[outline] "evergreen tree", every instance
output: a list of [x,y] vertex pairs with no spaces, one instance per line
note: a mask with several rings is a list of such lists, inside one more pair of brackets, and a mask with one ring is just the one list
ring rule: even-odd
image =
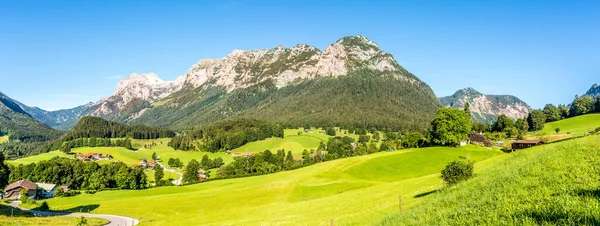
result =
[[9,183],[8,183],[10,175],[10,169],[4,162],[5,158],[3,154],[1,152],[0,154],[0,188],[2,188],[6,187]]

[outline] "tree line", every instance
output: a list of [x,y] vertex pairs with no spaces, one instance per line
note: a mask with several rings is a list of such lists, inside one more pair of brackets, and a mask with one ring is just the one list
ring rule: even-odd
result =
[[202,127],[198,129],[187,131],[173,138],[168,145],[177,150],[200,150],[210,152],[215,152],[234,149],[240,147],[245,144],[251,142],[261,140],[272,137],[278,137],[283,138],[284,134],[284,127],[279,124],[272,123],[251,119],[235,119],[217,122],[211,125]]
[[72,148],[85,147],[122,147],[128,149],[133,149],[131,139],[129,138],[121,139],[99,138],[91,137],[93,138],[80,138],[69,141],[63,142],[60,150],[65,153],[70,153]]
[[256,175],[272,173],[280,171],[289,170],[310,165],[321,162],[334,160],[341,158],[364,155],[388,150],[378,148],[374,142],[357,143],[353,138],[347,136],[343,137],[338,136],[329,139],[326,143],[322,142],[316,150],[304,150],[301,159],[295,159],[291,151],[285,152],[285,150],[277,150],[276,154],[268,150],[257,153],[252,156],[235,157],[233,162],[222,166],[216,171],[220,178],[237,177],[251,175]]
[[147,178],[142,168],[138,167],[131,168],[121,162],[111,162],[105,165],[100,165],[96,162],[92,161],[87,162],[68,158],[55,157],[51,159],[25,165],[14,166],[10,166],[10,172],[9,183],[24,179],[36,182],[44,182],[69,186],[70,189],[83,190],[125,189],[142,189],[147,187]]
[[106,120],[98,117],[86,116],[81,119],[73,128],[62,137],[63,142],[79,138],[89,138],[93,137],[100,138],[122,138],[129,137],[135,139],[153,139],[169,137],[173,137],[176,135],[174,131],[168,129],[148,126],[144,125],[128,125]]

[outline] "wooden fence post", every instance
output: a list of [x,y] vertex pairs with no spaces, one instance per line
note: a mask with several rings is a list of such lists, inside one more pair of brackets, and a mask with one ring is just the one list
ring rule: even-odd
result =
[[334,223],[333,219],[330,219],[330,226],[333,226],[334,224]]
[[400,194],[399,197],[399,212],[402,213],[402,198]]

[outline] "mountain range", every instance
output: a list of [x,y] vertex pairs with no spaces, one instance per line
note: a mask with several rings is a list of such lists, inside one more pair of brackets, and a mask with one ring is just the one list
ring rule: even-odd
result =
[[507,95],[485,95],[472,88],[467,88],[456,91],[453,95],[439,98],[441,103],[445,107],[464,108],[466,103],[469,103],[472,119],[484,122],[486,121],[493,122],[499,115],[503,114],[514,120],[521,118],[527,117],[528,113],[533,109],[529,105],[515,96]]
[[245,117],[283,123],[295,126],[307,124],[322,125],[348,125],[413,130],[424,130],[440,106],[463,108],[465,103],[469,102],[473,119],[483,121],[493,121],[500,113],[514,119],[526,117],[531,107],[516,97],[508,95],[485,95],[471,88],[461,89],[451,96],[438,98],[427,84],[398,64],[392,55],[381,50],[376,43],[362,36],[358,35],[341,38],[323,50],[304,44],[299,44],[289,48],[278,46],[272,49],[252,50],[235,50],[221,59],[204,59],[191,66],[184,75],[173,81],[165,81],[153,73],[140,74],[136,73],[119,82],[112,96],[70,109],[47,111],[14,101],[24,113],[55,129],[66,130],[72,128],[83,116],[95,116],[124,123],[166,127],[177,130],[189,129],[232,117]]
[[89,115],[132,124],[145,124],[180,129],[195,127],[232,117],[246,117],[296,125],[308,123],[317,125],[336,124],[348,124],[365,127],[390,127],[398,129],[425,129],[440,104],[429,86],[397,63],[391,54],[382,51],[376,43],[361,35],[345,37],[328,46],[322,51],[315,47],[300,43],[290,48],[282,46],[260,50],[235,50],[223,58],[202,60],[192,66],[185,75],[173,81],[164,81],[155,74],[134,74],[120,82],[112,96],[76,108],[50,112],[20,104],[25,111],[35,118],[57,129],[69,129],[83,116]]

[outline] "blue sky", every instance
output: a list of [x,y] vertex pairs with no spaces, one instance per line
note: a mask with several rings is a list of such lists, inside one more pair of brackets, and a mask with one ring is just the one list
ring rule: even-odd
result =
[[460,88],[472,87],[484,93],[516,95],[538,109],[546,103],[569,103],[576,94],[582,94],[594,83],[600,83],[600,74],[597,69],[600,64],[600,1],[326,1],[190,1],[98,1],[0,1],[0,91],[26,104],[52,110],[77,106],[112,94],[119,80],[134,72],[140,73],[155,72],[162,78],[170,80],[185,73],[191,65],[204,58],[221,58],[236,49],[261,49],[284,45],[290,47],[301,42],[323,49],[343,36],[360,34],[378,43],[383,50],[392,54],[400,64],[430,85],[438,97],[450,95]]

